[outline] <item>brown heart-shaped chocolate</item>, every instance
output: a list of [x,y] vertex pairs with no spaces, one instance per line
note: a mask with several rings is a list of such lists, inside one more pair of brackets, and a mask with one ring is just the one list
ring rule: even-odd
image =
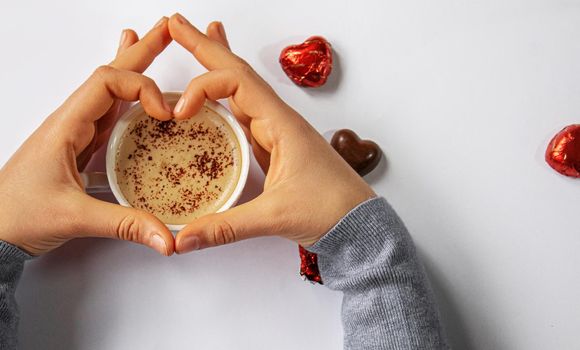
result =
[[331,145],[341,156],[359,175],[363,176],[371,172],[378,164],[382,155],[382,152],[380,148],[375,142],[368,140],[361,140],[357,134],[351,130],[347,129],[343,129],[335,132],[331,140]]

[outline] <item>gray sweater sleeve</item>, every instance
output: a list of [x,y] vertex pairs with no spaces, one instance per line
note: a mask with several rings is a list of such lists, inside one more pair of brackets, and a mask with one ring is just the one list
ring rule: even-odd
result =
[[[346,215],[337,225],[309,250],[318,254],[318,262],[323,282],[331,289],[343,291],[343,323],[345,335],[345,349],[351,350],[372,349],[448,349],[436,308],[423,268],[417,258],[412,240],[400,219],[383,198],[375,198],[363,203]],[[23,270],[24,261],[32,257],[6,242],[0,241],[0,349],[17,349],[18,311],[14,295],[17,283]]]
[[17,349],[17,342],[18,311],[15,296],[15,290],[19,279],[23,269],[24,261],[32,257],[18,248],[4,241],[0,241],[0,349]]
[[344,330],[344,348],[350,350],[377,349],[448,349],[436,306],[423,268],[417,257],[414,245],[403,223],[384,198],[375,198],[362,203],[348,214],[330,231],[308,250],[317,254],[320,273],[324,284],[330,288],[344,292],[342,311],[342,318]]

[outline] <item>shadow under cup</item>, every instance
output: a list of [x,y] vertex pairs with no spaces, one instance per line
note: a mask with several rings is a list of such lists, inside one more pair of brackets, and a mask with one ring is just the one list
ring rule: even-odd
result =
[[[117,173],[115,169],[120,148],[125,132],[134,118],[146,114],[141,104],[137,103],[124,113],[119,119],[112,131],[107,148],[106,157],[106,176],[108,184],[103,181],[104,174],[92,173],[85,173],[81,174],[86,189],[88,193],[95,192],[103,192],[110,191],[121,205],[131,207],[120,188],[117,177]],[[214,101],[206,100],[205,107],[214,112],[222,118],[231,129],[236,138],[240,153],[240,173],[236,184],[231,194],[226,201],[216,212],[222,212],[232,207],[236,204],[240,197],[248,177],[250,159],[249,146],[244,131],[233,115],[222,105]],[[173,108],[182,94],[170,92],[162,94],[169,106]],[[171,231],[176,232],[182,229],[186,225],[182,224],[174,224],[166,223],[166,225]]]

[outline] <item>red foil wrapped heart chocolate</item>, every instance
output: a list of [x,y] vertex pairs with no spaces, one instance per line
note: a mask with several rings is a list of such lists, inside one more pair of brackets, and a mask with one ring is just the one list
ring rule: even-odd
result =
[[300,275],[306,280],[316,283],[323,284],[319,271],[317,260],[317,255],[306,250],[306,249],[299,245],[299,252],[301,260]]
[[357,134],[351,130],[347,129],[343,129],[334,133],[334,134],[331,140],[331,145],[341,156],[359,175],[363,176],[369,173],[376,168],[380,161],[382,154],[380,147],[375,142],[368,140],[361,140]]
[[331,45],[322,37],[318,36],[314,36],[309,38],[303,43],[286,47],[280,54],[279,61],[284,71],[293,82],[300,86],[307,87],[319,87],[325,84],[332,70],[332,52]]
[[566,127],[556,134],[550,142],[547,148],[545,156],[546,162],[555,170],[561,174],[572,177],[580,178],[580,124],[574,124]]

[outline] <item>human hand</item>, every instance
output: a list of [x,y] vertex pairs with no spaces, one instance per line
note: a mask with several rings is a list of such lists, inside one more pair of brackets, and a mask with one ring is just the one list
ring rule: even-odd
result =
[[85,194],[79,173],[89,161],[94,151],[108,140],[111,128],[116,121],[121,100],[128,101],[140,100],[147,112],[155,118],[166,120],[172,118],[172,113],[155,82],[141,74],[171,41],[168,29],[168,20],[164,17],[140,40],[133,30],[124,30],[116,58],[108,65],[99,67],[86,82],[67,99],[25,142],[0,171],[0,239],[15,245],[33,255],[40,255],[61,245],[72,238],[93,236],[128,240],[148,245],[164,255],[171,255],[174,251],[174,240],[171,233],[162,222],[150,214],[131,208],[127,208],[97,200]]
[[182,15],[176,14],[169,19],[169,30],[173,39],[193,54],[198,61],[210,71],[192,80],[174,110],[175,119],[189,118],[198,112],[206,98],[214,100],[229,98],[231,110],[248,132],[255,156],[266,175],[263,193],[253,200],[224,212],[204,216],[187,225],[176,237],[176,251],[180,253],[234,242],[240,240],[259,236],[276,235],[288,238],[306,247],[315,243],[347,213],[358,204],[376,195],[371,188],[343,160],[326,141],[304,118],[282,101],[268,84],[244,61],[230,51],[223,26],[216,22],[209,25],[206,36],[195,28]]

